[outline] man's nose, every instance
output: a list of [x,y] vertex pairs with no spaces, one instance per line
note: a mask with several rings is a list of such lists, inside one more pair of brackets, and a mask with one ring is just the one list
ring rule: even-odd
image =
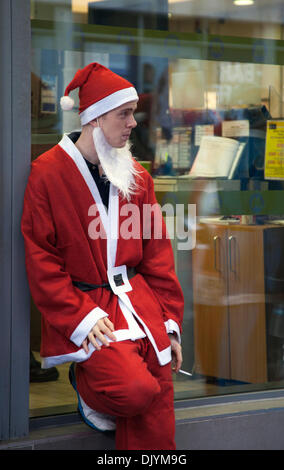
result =
[[137,126],[137,123],[133,115],[131,116],[130,117],[130,118],[128,122],[128,127],[129,127],[133,128]]

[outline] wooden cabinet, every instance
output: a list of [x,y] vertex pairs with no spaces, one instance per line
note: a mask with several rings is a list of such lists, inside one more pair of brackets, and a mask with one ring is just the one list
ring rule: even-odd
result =
[[192,252],[193,266],[193,282],[195,371],[203,375],[254,383],[259,383],[267,381],[265,297],[264,275],[263,240],[263,226],[228,225],[212,224],[201,224],[197,226],[196,247]]

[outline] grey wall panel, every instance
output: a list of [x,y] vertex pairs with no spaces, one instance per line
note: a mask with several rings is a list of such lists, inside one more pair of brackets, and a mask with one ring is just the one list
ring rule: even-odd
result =
[[23,196],[30,164],[30,144],[31,140],[30,119],[30,29],[29,0],[5,0],[0,2],[0,117],[0,281],[0,307],[1,311],[0,346],[0,439],[18,437],[28,433],[29,356],[29,293],[27,287],[24,263],[24,249],[20,229],[20,224]]
[[12,79],[11,55],[11,25],[9,20],[11,15],[11,1],[4,1],[0,3],[0,68],[1,72],[0,77],[0,150],[0,301],[1,315],[0,342],[0,369],[1,373],[0,390],[0,438],[3,439],[9,435],[10,403],[10,346],[11,318],[10,314],[11,308],[11,199],[11,177],[12,131],[11,126],[12,104],[11,79]]
[[11,272],[12,276],[11,321],[12,340],[11,357],[12,364],[11,371],[11,404],[10,427],[10,437],[28,434],[29,402],[29,356],[30,308],[30,299],[26,276],[24,260],[24,245],[20,229],[20,225],[24,192],[30,167],[31,155],[31,93],[30,88],[31,66],[30,61],[31,55],[30,32],[30,0],[12,0],[11,22],[12,26],[12,152],[12,249]]

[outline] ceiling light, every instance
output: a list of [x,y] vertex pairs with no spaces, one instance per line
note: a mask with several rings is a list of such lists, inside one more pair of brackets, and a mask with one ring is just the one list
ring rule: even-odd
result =
[[100,2],[103,0],[72,0],[72,9],[73,13],[88,13],[88,11],[89,3]]
[[254,0],[234,0],[234,4],[238,6],[243,6],[252,5],[254,4]]

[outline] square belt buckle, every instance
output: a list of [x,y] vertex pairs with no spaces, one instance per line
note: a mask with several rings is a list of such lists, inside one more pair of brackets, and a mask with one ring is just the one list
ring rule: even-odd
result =
[[132,290],[132,287],[128,279],[126,265],[121,265],[123,266],[113,267],[109,269],[108,268],[107,274],[109,282],[110,285],[113,292],[117,295],[121,294],[122,293],[127,292]]

